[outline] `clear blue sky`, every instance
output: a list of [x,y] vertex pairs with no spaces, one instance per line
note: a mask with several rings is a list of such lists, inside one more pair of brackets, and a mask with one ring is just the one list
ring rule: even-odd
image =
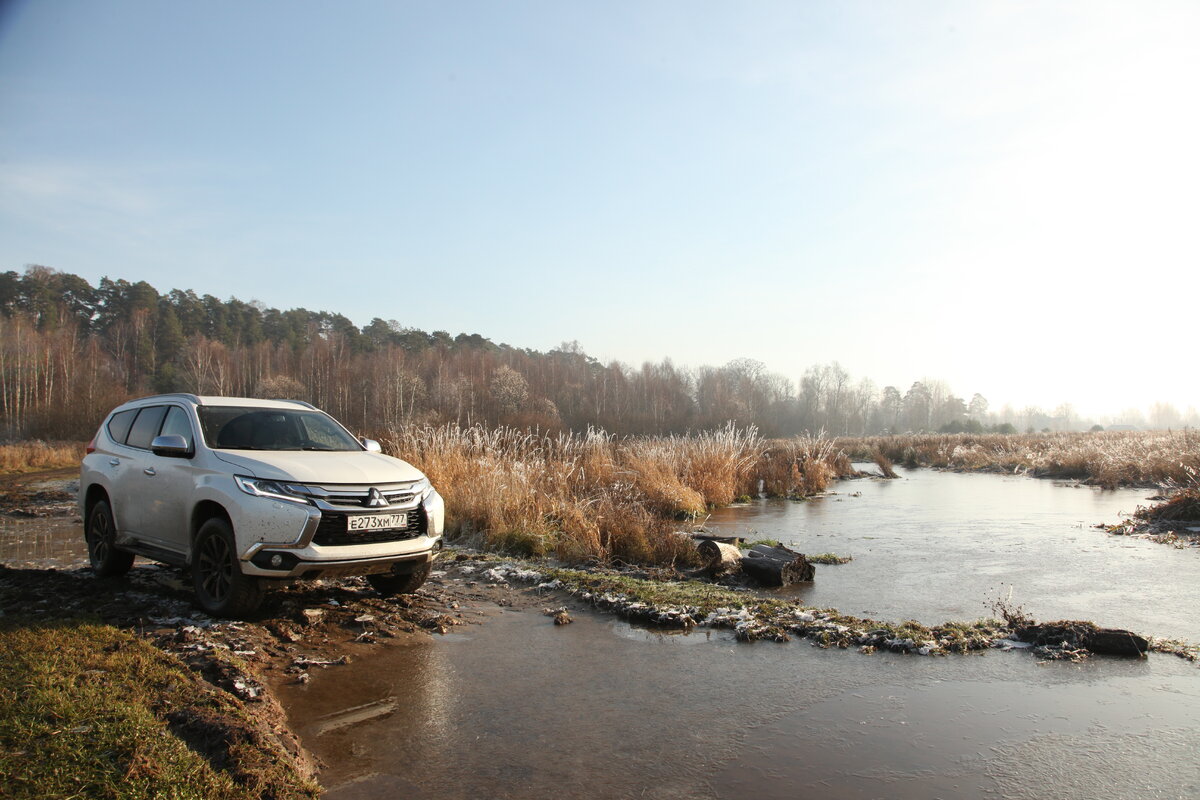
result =
[[339,311],[361,325],[376,317],[544,350],[574,338],[593,356],[635,363],[667,357],[692,366],[751,356],[794,380],[811,364],[837,360],[855,375],[902,388],[925,376],[945,379],[959,394],[1051,408],[1063,401],[1096,415],[1162,400],[1200,407],[1200,372],[1194,368],[1195,304],[1200,286],[1200,3],[835,2],[727,3],[78,2],[50,0],[0,5],[0,270],[39,263],[95,281],[105,275],[269,304]]

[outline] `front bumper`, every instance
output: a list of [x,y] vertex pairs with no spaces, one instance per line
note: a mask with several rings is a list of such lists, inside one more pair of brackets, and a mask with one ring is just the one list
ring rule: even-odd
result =
[[422,552],[364,557],[334,559],[330,558],[312,559],[301,558],[295,551],[262,548],[248,561],[243,563],[243,573],[287,580],[354,576],[389,572],[400,574],[412,571],[434,561],[443,545],[439,537],[431,549]]
[[[432,491],[418,504],[405,507],[398,506],[378,509],[376,513],[403,512],[419,516],[420,525],[392,536],[347,535],[344,528],[347,509],[321,505],[302,509],[307,515],[299,537],[292,542],[256,541],[243,551],[241,558],[243,574],[279,579],[293,579],[372,574],[382,572],[404,572],[408,564],[415,568],[432,561],[442,546],[441,538],[444,527],[444,503],[436,491]],[[340,523],[342,533],[330,534],[330,523]]]

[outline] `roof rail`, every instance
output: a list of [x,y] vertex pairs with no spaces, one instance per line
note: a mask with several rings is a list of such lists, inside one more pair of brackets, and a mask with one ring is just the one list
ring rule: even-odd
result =
[[196,394],[181,392],[165,393],[135,399],[142,400],[164,398],[180,398],[185,399],[198,405],[203,405],[201,399]]
[[316,410],[316,407],[310,403],[300,400],[288,399],[284,399],[280,398],[275,400],[279,402],[286,402],[296,404],[304,407],[309,409]]

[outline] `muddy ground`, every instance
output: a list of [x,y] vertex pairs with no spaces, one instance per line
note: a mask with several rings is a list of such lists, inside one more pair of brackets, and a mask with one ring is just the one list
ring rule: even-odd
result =
[[[637,619],[656,610],[631,601],[613,606],[605,596],[573,595],[520,580],[509,582],[502,576],[490,578],[477,562],[486,556],[463,550],[444,553],[426,585],[413,595],[384,599],[362,578],[302,582],[270,591],[259,613],[249,621],[210,619],[194,606],[190,578],[185,571],[138,559],[130,573],[120,578],[97,579],[86,565],[85,554],[65,568],[44,568],[34,563],[0,565],[0,615],[51,620],[88,618],[136,633],[179,658],[212,685],[238,698],[266,731],[284,746],[304,773],[314,776],[320,767],[289,728],[273,691],[286,683],[307,682],[315,670],[336,669],[378,648],[451,631],[460,626],[482,624],[500,607],[535,608],[552,614],[560,608],[570,609],[554,621],[570,622],[570,612],[592,605]],[[0,514],[12,517],[60,517],[80,525],[80,551],[83,555],[81,524],[75,504],[77,472],[63,470],[0,477]],[[1060,634],[1061,623],[1031,627],[1020,638],[1045,650],[1042,657],[1057,658],[1083,654],[1076,640],[1045,640],[1047,632]]]
[[[506,606],[559,608],[568,600],[556,602],[542,593],[501,582],[484,582],[458,569],[478,557],[467,552],[443,555],[426,585],[414,595],[383,598],[361,578],[301,582],[269,591],[260,612],[248,621],[220,620],[205,615],[194,605],[190,577],[185,571],[139,559],[126,577],[97,579],[87,565],[63,569],[0,565],[0,615],[50,621],[84,619],[110,624],[136,634],[175,655],[214,686],[239,698],[260,723],[293,757],[304,774],[314,775],[320,766],[288,728],[284,712],[274,698],[273,688],[288,682],[307,682],[314,670],[335,669],[379,647],[451,631],[459,626],[480,624],[488,618],[488,609]],[[16,517],[73,517],[81,525],[75,504],[76,470],[0,476],[0,514]]]

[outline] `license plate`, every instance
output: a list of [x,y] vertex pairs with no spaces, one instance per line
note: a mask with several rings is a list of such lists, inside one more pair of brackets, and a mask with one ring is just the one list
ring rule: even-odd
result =
[[365,531],[395,529],[407,527],[407,513],[395,513],[391,514],[367,515],[348,516],[347,521],[347,531]]

